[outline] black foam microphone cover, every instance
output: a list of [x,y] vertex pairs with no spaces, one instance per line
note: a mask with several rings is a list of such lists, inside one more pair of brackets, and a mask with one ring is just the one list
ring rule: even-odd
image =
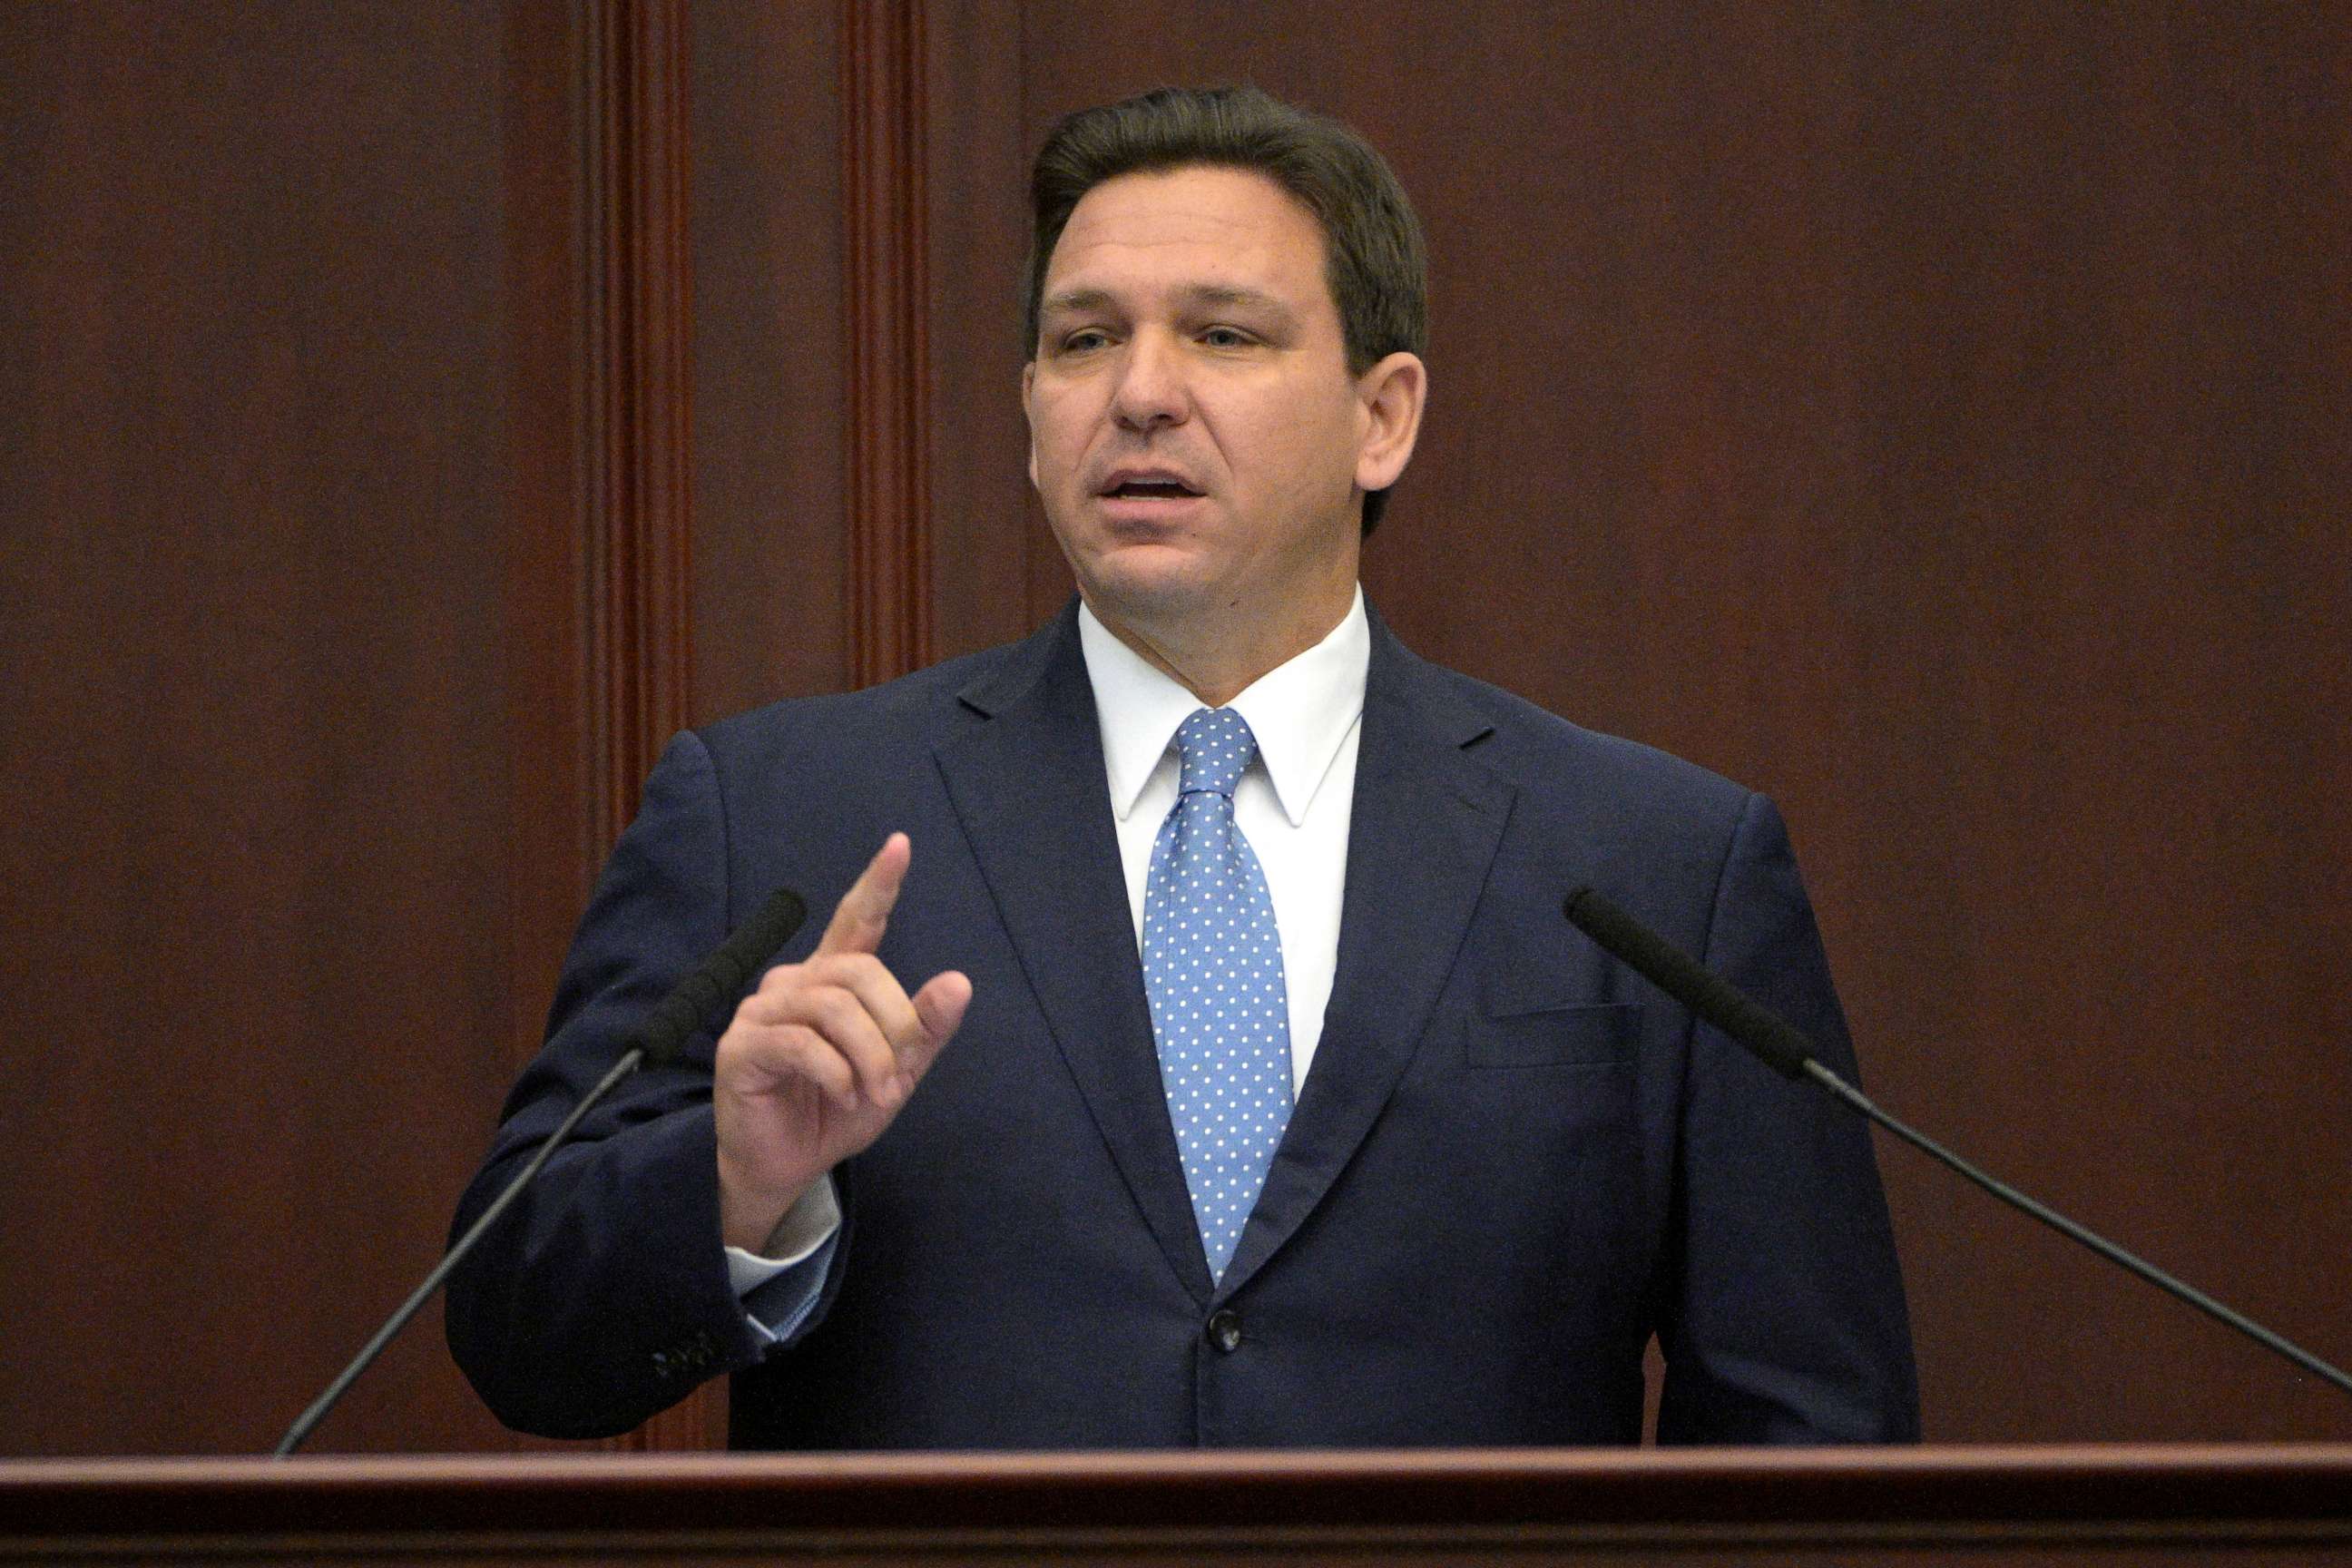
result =
[[805,917],[804,901],[789,888],[779,888],[757,911],[736,929],[709,958],[646,1016],[628,1044],[644,1052],[643,1066],[655,1067],[667,1063],[698,1028],[743,988],[754,972],[793,936]]
[[1564,908],[1568,919],[1599,944],[1702,1018],[1733,1038],[1775,1069],[1792,1079],[1801,1078],[1815,1051],[1811,1042],[1801,1031],[1711,973],[1611,900],[1588,886],[1570,894]]

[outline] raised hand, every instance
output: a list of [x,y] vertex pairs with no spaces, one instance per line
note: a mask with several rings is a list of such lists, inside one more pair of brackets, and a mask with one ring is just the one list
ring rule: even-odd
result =
[[775,966],[740,1005],[717,1046],[714,1089],[722,1232],[726,1243],[757,1251],[793,1205],[833,1164],[869,1145],[888,1125],[961,1021],[972,992],[968,977],[953,970],[932,976],[911,997],[875,955],[910,863],[909,840],[894,832],[843,898],[815,951],[803,963]]

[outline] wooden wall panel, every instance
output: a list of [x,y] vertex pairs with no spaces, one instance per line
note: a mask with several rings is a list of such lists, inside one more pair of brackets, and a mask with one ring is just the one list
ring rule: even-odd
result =
[[[12,1176],[0,1232],[0,1452],[265,1448],[431,1258],[508,1072],[509,713],[505,500],[507,462],[499,12],[425,6],[236,9],[93,5],[16,10],[0,34],[6,198],[0,201],[0,990],[7,998],[0,1127]],[[424,1324],[355,1394],[332,1432],[338,1445],[434,1447],[500,1441]]]
[[968,653],[1024,636],[1058,610],[1072,591],[1067,568],[1043,522],[1025,473],[1026,429],[1017,399],[1023,365],[1021,288],[1028,245],[1027,176],[1034,148],[1024,70],[1025,21],[1020,0],[966,0],[955,5],[932,4],[928,19],[931,290],[929,335],[934,411],[931,453],[933,600],[941,654]]
[[508,8],[501,103],[506,298],[509,303],[503,346],[509,435],[504,488],[508,574],[504,625],[509,678],[528,698],[510,705],[508,1062],[517,1069],[536,1051],[565,948],[605,851],[616,801],[596,801],[593,780],[612,775],[596,759],[594,736],[612,733],[610,691],[601,722],[592,698],[592,555],[585,520],[593,491],[583,437],[588,422],[587,353],[591,288],[588,256],[586,15],[568,0],[545,0]]
[[592,0],[578,12],[582,96],[581,271],[585,344],[579,363],[583,395],[575,437],[585,484],[577,513],[588,571],[588,635],[593,842],[607,846],[634,816],[641,785],[665,742],[685,723],[690,676],[690,143],[688,15],[684,0]]
[[845,371],[844,432],[853,686],[871,685],[923,668],[933,660],[929,553],[929,216],[925,5],[844,2],[841,14]]
[[843,134],[839,108],[839,26],[835,6],[753,0],[700,0],[693,6],[694,536],[694,716],[698,722],[782,697],[841,689],[851,679],[845,506]]
[[[1872,38],[1886,67],[1855,129],[1860,164],[1875,232],[1853,247],[1858,312],[1885,328],[1855,344],[1853,441],[1874,535],[1849,559],[1860,593],[1839,619],[1869,725],[1848,733],[1858,774],[1916,778],[1900,803],[1856,798],[1874,858],[1853,864],[1841,914],[1895,956],[1855,996],[1885,1033],[1942,1047],[1906,1084],[1923,1111],[1982,1127],[1989,1153],[2196,1279],[2229,1282],[2246,1306],[2341,1356],[2350,1349],[2324,1279],[2352,1241],[2352,1152],[2326,1127],[2352,1088],[2352,1012],[2336,982],[2352,931],[2352,837],[2340,808],[2352,772],[2344,713],[2352,647],[2352,542],[2342,503],[2352,468],[2344,408],[2352,333],[2340,279],[2352,266],[2345,12],[2326,7],[2267,21],[2174,9],[2106,18],[2030,12],[2005,37],[1951,33],[1907,57]],[[1921,1258],[1924,1322],[1951,1381],[1985,1367],[2019,1387],[2051,1352],[2061,1373],[2018,1400],[2058,1436],[2336,1433],[2352,1430],[2343,1408],[2173,1310],[2117,1292],[2041,1242],[2008,1252],[1969,1215],[1960,1242]]]
[[[265,1447],[430,1263],[518,1062],[535,1047],[556,964],[591,881],[659,742],[684,720],[688,669],[686,75],[679,0],[519,0],[499,9],[345,5],[290,11],[108,5],[16,12],[3,30],[8,194],[0,245],[11,302],[0,351],[6,426],[5,816],[0,859],[12,1009],[5,1134],[40,1203],[12,1204],[0,1263],[11,1284],[0,1391],[0,1452],[235,1450]],[[456,1375],[429,1310],[329,1420],[314,1447],[512,1447]]]

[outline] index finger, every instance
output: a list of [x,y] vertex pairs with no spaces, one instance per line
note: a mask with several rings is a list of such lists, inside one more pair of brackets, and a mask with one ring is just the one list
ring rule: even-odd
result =
[[906,833],[894,832],[842,898],[815,951],[816,955],[876,952],[899,893],[911,858],[910,844]]

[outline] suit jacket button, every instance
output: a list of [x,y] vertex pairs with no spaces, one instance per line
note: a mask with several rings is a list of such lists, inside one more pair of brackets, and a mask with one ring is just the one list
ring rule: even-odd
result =
[[1229,1309],[1223,1309],[1212,1314],[1205,1326],[1208,1341],[1221,1352],[1229,1353],[1236,1350],[1243,1342],[1243,1331],[1238,1314]]

